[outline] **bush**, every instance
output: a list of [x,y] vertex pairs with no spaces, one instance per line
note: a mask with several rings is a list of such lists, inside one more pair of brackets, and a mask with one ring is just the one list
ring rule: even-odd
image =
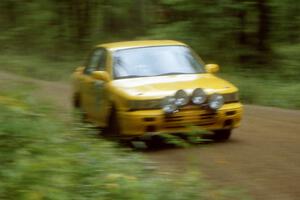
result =
[[251,104],[255,104],[269,106],[273,106],[285,108],[289,108],[300,109],[300,95],[295,95],[300,89],[300,84],[296,81],[290,81],[282,79],[282,80],[277,77],[275,77],[257,72],[241,72],[237,73],[233,72],[229,73],[222,74],[222,77],[225,77],[225,79],[230,81],[235,84],[238,88],[240,93],[240,97],[243,103]]
[[194,173],[178,175],[172,178],[155,170],[154,165],[143,159],[140,155],[118,147],[114,144],[95,137],[95,131],[78,123],[74,123],[67,125],[49,116],[36,108],[32,111],[17,109],[1,105],[0,110],[1,114],[0,119],[1,123],[0,130],[0,199],[99,199],[173,199],[209,199],[213,196],[217,199],[225,197],[222,192],[210,189],[198,175]]
[[3,70],[18,74],[35,78],[40,79],[54,81],[61,80],[65,80],[69,78],[73,70],[77,67],[82,64],[82,60],[84,60],[84,56],[64,56],[56,57],[56,59],[50,58],[40,55],[35,54],[33,55],[23,55],[11,53],[5,53],[0,55],[0,62],[1,70]]

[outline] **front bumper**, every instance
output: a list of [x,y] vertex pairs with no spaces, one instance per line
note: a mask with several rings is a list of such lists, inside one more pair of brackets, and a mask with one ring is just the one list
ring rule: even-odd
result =
[[243,111],[242,104],[238,103],[228,103],[230,104],[225,104],[222,108],[215,112],[210,110],[195,106],[186,107],[171,115],[166,116],[162,110],[147,110],[122,112],[118,112],[118,117],[120,125],[122,136],[127,137],[135,137],[152,134],[169,133],[184,133],[189,131],[193,126],[193,128],[197,127],[200,129],[209,130],[230,129],[238,127],[240,124],[242,113]]

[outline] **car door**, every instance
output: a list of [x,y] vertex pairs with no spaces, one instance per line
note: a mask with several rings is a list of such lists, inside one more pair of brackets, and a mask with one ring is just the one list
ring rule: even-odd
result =
[[99,95],[102,87],[101,81],[97,80],[95,80],[92,76],[93,72],[105,67],[104,65],[103,67],[103,60],[105,60],[104,55],[105,57],[104,53],[105,51],[101,48],[96,48],[91,54],[88,59],[87,64],[83,72],[83,76],[81,76],[81,94],[82,108],[83,110],[86,114],[89,119],[93,121],[95,120],[95,105],[96,99],[99,99]]
[[[92,84],[92,88],[91,95],[92,95],[91,102],[91,116],[93,120],[96,124],[100,126],[104,126],[105,125],[106,117],[108,110],[109,105],[108,96],[106,93],[107,91],[105,87],[106,87],[106,83],[105,81],[96,79],[92,77],[92,81],[91,79]],[[99,63],[96,69],[98,71],[106,71],[107,69],[107,53],[105,49],[101,49],[101,55],[99,59]]]

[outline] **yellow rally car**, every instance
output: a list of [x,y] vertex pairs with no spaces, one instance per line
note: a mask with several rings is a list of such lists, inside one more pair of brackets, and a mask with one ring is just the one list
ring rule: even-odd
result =
[[190,127],[213,131],[216,139],[226,140],[230,137],[232,128],[239,127],[242,113],[242,106],[239,100],[237,88],[228,82],[212,75],[219,70],[219,66],[215,64],[205,64],[186,44],[175,41],[163,40],[154,40],[152,41],[135,41],[111,43],[99,45],[92,51],[85,65],[76,69],[73,75],[74,89],[74,105],[82,110],[87,120],[93,123],[97,126],[102,127],[110,134],[117,134],[121,137],[131,138],[166,133],[183,133],[188,132]]

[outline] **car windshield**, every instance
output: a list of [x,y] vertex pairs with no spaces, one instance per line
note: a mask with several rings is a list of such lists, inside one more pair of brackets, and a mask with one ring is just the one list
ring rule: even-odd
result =
[[160,76],[167,75],[184,74],[188,74],[203,73],[204,71],[203,65],[200,60],[196,58],[193,54],[190,49],[184,46],[156,46],[154,47],[147,47],[127,49],[118,50],[114,52],[113,57],[113,67],[114,75],[115,79],[128,78],[141,77]]

